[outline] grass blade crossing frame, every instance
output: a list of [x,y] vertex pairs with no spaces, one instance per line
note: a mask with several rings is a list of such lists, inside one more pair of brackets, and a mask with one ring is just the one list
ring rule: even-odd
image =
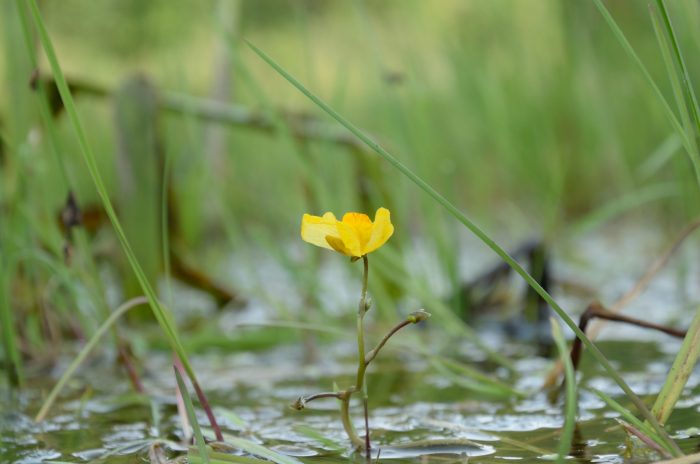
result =
[[569,355],[569,351],[558,322],[552,317],[550,320],[553,338],[558,349],[560,358],[565,367],[565,388],[566,390],[564,416],[564,425],[562,429],[558,450],[557,463],[563,463],[567,457],[570,451],[576,424],[577,406],[577,397],[576,378],[572,362]]
[[434,189],[426,182],[358,128],[334,110],[326,103],[310,91],[270,57],[251,43],[247,42],[253,51],[303,94],[367,145],[380,156],[436,201],[486,245],[490,248],[516,272],[546,301],[569,327],[582,341],[586,347],[631,400],[645,419],[649,421],[666,443],[674,449],[674,455],[682,455],[681,451],[649,411],[641,400],[630,388],[598,348],[591,342],[566,313],[529,273],[500,246],[467,217],[454,205]]
[[[676,132],[683,142],[684,147],[693,166],[698,184],[700,187],[700,149],[697,143],[697,138],[700,133],[700,122],[698,102],[673,28],[663,0],[656,0],[657,11],[651,9],[650,13],[666,68],[681,116],[682,124],[678,119],[648,71],[609,12],[600,0],[594,0],[596,6],[629,56],[637,65],[661,102]],[[665,423],[672,411],[700,354],[700,310],[698,310],[692,322],[691,326],[663,387],[652,409],[655,416],[661,423]]]
[[[683,125],[691,142],[692,151],[688,150],[688,157],[697,160],[700,156],[697,143],[698,125],[698,114],[697,101],[676,37],[663,1],[657,0],[658,12],[650,5],[650,13],[655,32],[680,114]],[[667,421],[687,382],[700,355],[700,309],[695,316],[663,386],[653,406],[652,411],[657,419],[663,424]]]
[[[161,305],[153,288],[147,279],[129,243],[117,216],[98,168],[95,157],[89,144],[77,112],[73,99],[46,28],[35,0],[27,0],[38,32],[40,41],[52,70],[54,78],[67,114],[77,136],[83,158],[87,166],[97,191],[122,247],[155,316],[162,329],[165,333],[172,348],[181,359],[184,367],[193,384],[198,384],[195,373],[188,359],[170,315],[165,308]],[[16,0],[20,3],[24,0]]]

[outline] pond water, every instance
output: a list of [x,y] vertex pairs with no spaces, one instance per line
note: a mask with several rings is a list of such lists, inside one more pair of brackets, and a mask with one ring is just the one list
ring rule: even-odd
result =
[[[414,330],[393,340],[369,370],[368,382],[370,415],[374,457],[393,462],[464,462],[551,461],[557,450],[563,419],[563,403],[550,404],[540,387],[553,361],[538,356],[531,344],[509,340],[496,331],[483,333],[486,342],[513,361],[512,373],[488,360],[468,340],[447,348],[436,330]],[[30,378],[37,379],[20,393],[4,390],[0,420],[0,462],[92,462],[133,463],[159,458],[176,459],[186,453],[173,392],[175,387],[170,357],[162,351],[144,360],[144,381],[148,395],[132,394],[127,379],[109,354],[93,356],[68,386],[46,420],[39,425],[31,419],[70,358],[54,367],[30,366]],[[312,463],[365,461],[350,451],[334,399],[314,401],[303,411],[294,411],[288,406],[299,396],[333,389],[334,381],[342,388],[353,383],[355,350],[352,338],[331,341],[320,338],[314,343],[322,356],[308,363],[308,347],[298,342],[255,352],[210,352],[191,358],[226,435],[242,437],[299,460]],[[615,383],[584,354],[579,393],[578,424],[568,462],[652,462],[659,457],[628,437],[618,421],[619,417],[593,391],[601,390],[633,410]],[[585,254],[579,247],[557,250],[554,264],[559,282],[572,281],[596,290],[601,301],[613,301],[633,284],[654,256],[639,253],[640,245],[656,240],[653,250],[663,248],[653,236],[635,239],[636,248],[629,245],[629,234],[607,234],[585,244]],[[604,330],[598,344],[635,392],[650,404],[660,388],[681,342],[645,330],[616,326]],[[627,309],[628,314],[678,326],[688,324],[698,297],[698,257],[687,251],[659,276],[641,298]],[[696,371],[691,378],[679,406],[669,421],[668,429],[685,453],[700,452],[700,376]],[[411,348],[413,340],[434,350],[499,379],[522,394],[504,397],[469,388],[473,379],[440,366],[440,359]],[[562,282],[554,292],[564,307],[582,309],[592,296],[568,291]],[[353,402],[353,417],[359,431],[362,427],[361,406]],[[200,424],[208,423],[200,410]]]

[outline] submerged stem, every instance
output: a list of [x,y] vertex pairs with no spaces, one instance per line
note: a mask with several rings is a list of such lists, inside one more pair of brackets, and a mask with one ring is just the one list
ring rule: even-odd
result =
[[344,429],[351,441],[354,446],[359,448],[365,446],[365,442],[360,438],[355,429],[350,419],[349,412],[349,406],[352,390],[348,390],[341,398],[341,416]]

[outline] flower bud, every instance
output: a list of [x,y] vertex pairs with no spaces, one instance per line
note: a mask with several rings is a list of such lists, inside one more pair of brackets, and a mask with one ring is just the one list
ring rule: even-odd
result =
[[306,401],[303,397],[298,397],[291,405],[290,403],[290,408],[294,409],[295,410],[300,411],[304,409]]
[[415,311],[408,315],[407,320],[409,322],[414,324],[423,321],[427,319],[431,316],[431,314],[421,309],[422,310]]

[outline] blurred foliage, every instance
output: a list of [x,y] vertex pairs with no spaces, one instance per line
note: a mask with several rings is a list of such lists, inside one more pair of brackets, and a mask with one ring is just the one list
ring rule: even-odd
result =
[[[220,99],[262,116],[272,130],[263,132],[247,124],[210,123],[186,111],[161,111],[155,152],[170,169],[173,202],[170,221],[174,245],[185,257],[237,287],[223,270],[230,253],[248,253],[249,248],[266,247],[293,275],[295,267],[316,266],[316,251],[295,252],[301,214],[390,208],[397,230],[389,246],[406,252],[418,237],[432,250],[452,290],[460,284],[459,258],[460,234],[441,210],[370,153],[329,142],[291,137],[287,120],[304,127],[335,129],[329,120],[250,52],[241,39],[247,39],[266,51],[340,112],[375,136],[396,156],[466,212],[507,238],[537,236],[549,239],[565,237],[568,227],[628,195],[649,200],[617,213],[652,220],[652,213],[675,225],[698,213],[697,190],[690,168],[660,104],[591,3],[553,0],[491,1],[355,0],[350,2],[251,0],[93,0],[44,1],[39,3],[67,76],[106,89],[107,95],[77,94],[78,109],[108,186],[122,213],[154,201],[126,202],[118,175],[120,136],[115,127],[115,90],[139,73],[164,97],[175,94]],[[65,168],[82,207],[87,208],[98,200],[78,153],[77,142],[64,116],[59,114],[48,127],[40,120],[36,93],[28,87],[32,71],[13,1],[2,2],[3,32],[0,36],[0,117],[3,146],[0,198],[5,234],[12,246],[3,250],[30,248],[46,250],[60,263],[63,240],[56,218],[67,196],[66,182],[58,174]],[[609,9],[669,99],[673,98],[644,3],[608,2]],[[669,4],[691,75],[698,75],[699,5],[689,0]],[[101,228],[90,237],[93,253],[111,260],[117,248],[108,228]],[[403,292],[387,279],[376,279],[373,291],[384,308]],[[407,264],[402,271],[425,278],[429,272]],[[224,150],[214,148],[211,132],[219,128]],[[318,301],[313,288],[299,289],[306,301]],[[294,275],[301,287],[314,277]],[[48,74],[42,53],[38,53],[42,73]],[[34,279],[38,286],[47,276],[40,273]],[[251,252],[250,273],[258,267]]]

